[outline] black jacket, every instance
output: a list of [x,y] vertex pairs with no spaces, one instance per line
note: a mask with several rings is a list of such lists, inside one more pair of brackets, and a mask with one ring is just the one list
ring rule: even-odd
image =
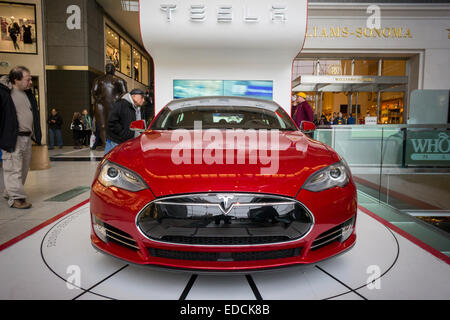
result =
[[[129,129],[131,122],[136,121],[136,112],[132,104],[128,101],[124,99],[120,99],[114,103],[109,113],[107,130],[108,134],[108,138],[112,141],[119,144],[135,137],[135,133]],[[144,120],[144,114],[142,106],[140,109],[141,115],[141,119]]]
[[[12,90],[0,82],[0,148],[9,152],[14,152],[17,140],[18,130],[18,122],[16,110],[14,103],[10,94]],[[24,91],[25,92],[32,106],[34,136],[33,141],[40,145],[41,143],[42,136],[40,124],[40,117],[37,102],[31,90]]]
[[[61,129],[63,122],[63,121],[60,115],[58,114],[54,115],[50,115],[47,122],[49,126],[49,128],[54,129]],[[50,122],[53,120],[55,120],[55,122]]]

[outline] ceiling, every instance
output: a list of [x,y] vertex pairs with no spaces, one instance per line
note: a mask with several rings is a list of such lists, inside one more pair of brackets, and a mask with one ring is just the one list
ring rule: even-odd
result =
[[105,11],[117,24],[121,26],[124,31],[137,43],[142,47],[144,47],[141,40],[139,24],[139,13],[137,12],[123,11],[122,9],[121,0],[96,0],[99,5],[102,6]]

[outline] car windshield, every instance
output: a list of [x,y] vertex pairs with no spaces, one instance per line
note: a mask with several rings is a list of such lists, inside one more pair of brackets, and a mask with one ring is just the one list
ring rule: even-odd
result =
[[281,107],[273,111],[259,107],[247,106],[239,106],[227,105],[225,106],[193,106],[176,108],[172,110],[166,107],[159,115],[152,125],[151,130],[158,130],[194,129],[194,125],[199,125],[198,121],[203,129],[268,129],[266,130],[276,129],[284,131],[293,131],[297,130],[294,124],[285,111]]

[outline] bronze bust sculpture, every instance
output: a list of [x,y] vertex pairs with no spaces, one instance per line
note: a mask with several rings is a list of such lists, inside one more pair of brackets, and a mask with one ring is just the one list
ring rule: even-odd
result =
[[97,130],[99,130],[99,135],[103,142],[106,143],[106,129],[109,111],[115,101],[117,101],[121,96],[127,92],[127,84],[124,80],[115,76],[115,67],[112,63],[108,63],[105,68],[106,74],[95,79],[92,87],[91,94],[93,101],[95,119]]

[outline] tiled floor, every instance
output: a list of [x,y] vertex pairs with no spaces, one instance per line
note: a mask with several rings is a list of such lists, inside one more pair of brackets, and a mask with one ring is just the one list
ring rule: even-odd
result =
[[[25,190],[28,196],[27,200],[32,204],[32,208],[25,210],[14,209],[9,207],[6,200],[0,197],[0,244],[5,242],[17,236],[81,202],[89,197],[89,190],[67,201],[59,202],[50,202],[45,200],[78,187],[90,187],[97,167],[98,162],[92,161],[86,161],[82,162],[72,161],[68,162],[52,161],[50,170],[38,170],[29,172],[25,186]],[[89,149],[77,150],[68,147],[63,149],[59,149],[49,150],[49,155],[65,153],[69,152],[73,155],[90,152]],[[0,192],[3,192],[4,186],[2,169],[0,172]],[[96,151],[95,154],[102,154],[102,151]]]

